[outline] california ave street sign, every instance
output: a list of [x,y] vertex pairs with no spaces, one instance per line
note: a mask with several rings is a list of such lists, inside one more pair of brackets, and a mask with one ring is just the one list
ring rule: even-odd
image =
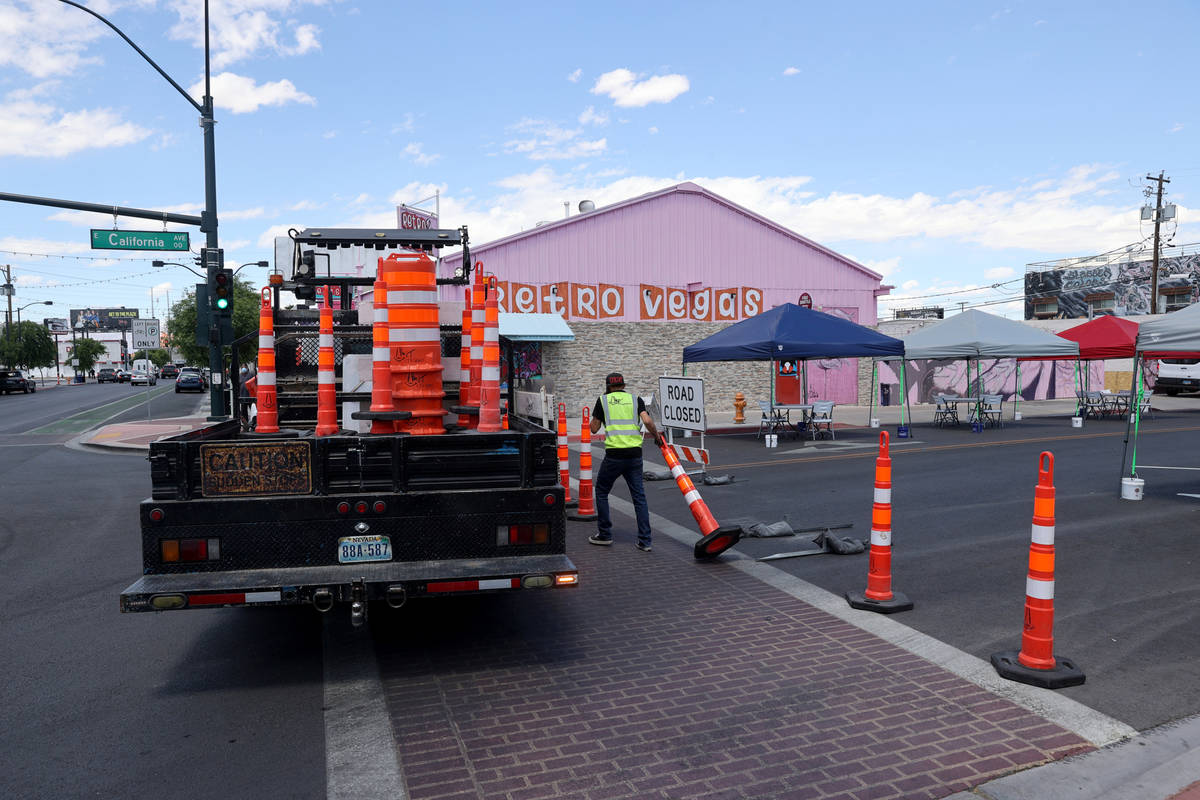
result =
[[156,349],[161,347],[159,319],[133,319],[131,325],[132,347],[136,350]]
[[158,251],[181,251],[185,252],[189,250],[189,232],[106,230],[91,229],[91,249],[143,250]]

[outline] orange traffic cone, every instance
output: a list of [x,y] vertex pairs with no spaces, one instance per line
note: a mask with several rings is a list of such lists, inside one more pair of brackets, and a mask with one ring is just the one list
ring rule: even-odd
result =
[[1053,454],[1047,451],[1039,456],[1039,480],[1035,489],[1034,512],[1032,520],[1032,538],[1029,555],[1023,635],[1020,653],[1000,652],[992,654],[990,661],[1000,676],[1014,681],[1051,689],[1055,689],[1084,684],[1086,675],[1070,660],[1053,654],[1054,579],[1055,493],[1053,482]]
[[[338,434],[336,388],[335,357],[333,333],[333,308],[327,300],[320,304],[319,319],[318,383],[317,425],[314,434],[319,437]],[[326,287],[325,298],[331,297],[331,287]]]
[[582,419],[580,453],[578,507],[575,513],[568,514],[568,518],[573,520],[592,521],[598,518],[594,502],[591,443],[590,416],[590,409],[585,405],[582,410]]
[[571,498],[569,468],[569,450],[565,403],[559,403],[557,429],[557,449],[560,477],[560,484],[564,487],[565,508],[573,508],[577,506],[577,502]]
[[879,450],[876,465],[869,562],[868,586],[865,592],[846,592],[845,596],[850,606],[854,608],[882,613],[894,613],[913,609],[914,605],[906,596],[891,589],[891,461],[889,453],[889,433],[881,430]]
[[499,352],[497,279],[493,276],[489,276],[485,308],[483,363],[481,374],[478,431],[483,432],[497,432],[501,430],[500,411],[500,359]]
[[740,526],[720,526],[713,516],[681,464],[672,446],[664,440],[659,448],[673,477],[701,531],[702,537],[694,547],[694,559],[707,559],[716,557],[740,541],[742,530]]
[[257,413],[256,433],[279,433],[276,388],[276,375],[275,346],[273,324],[272,291],[270,287],[263,287],[261,294],[258,364],[258,381],[256,393]]

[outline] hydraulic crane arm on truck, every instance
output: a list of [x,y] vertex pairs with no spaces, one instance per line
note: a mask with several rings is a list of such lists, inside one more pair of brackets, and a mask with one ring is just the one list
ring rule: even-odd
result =
[[[507,430],[485,432],[439,421],[436,435],[411,435],[398,421],[395,433],[362,434],[343,429],[320,437],[302,421],[289,420],[277,435],[245,430],[236,418],[150,444],[152,493],[140,506],[143,576],[121,593],[122,612],[159,611],[233,606],[310,604],[322,612],[348,602],[354,622],[362,622],[369,601],[384,601],[397,608],[410,598],[574,586],[578,572],[566,554],[564,492],[559,484],[555,433],[514,415]],[[320,240],[326,247],[381,240],[415,249],[465,241],[465,231],[323,231],[297,234],[297,243]],[[283,421],[293,396],[298,408],[304,404],[304,374],[296,373],[292,392],[281,378],[277,406]],[[290,331],[301,330],[312,315],[276,313]],[[302,271],[285,288],[328,281]],[[438,282],[467,283],[469,274]],[[338,406],[353,393],[340,391]],[[276,350],[289,346],[281,335]]]

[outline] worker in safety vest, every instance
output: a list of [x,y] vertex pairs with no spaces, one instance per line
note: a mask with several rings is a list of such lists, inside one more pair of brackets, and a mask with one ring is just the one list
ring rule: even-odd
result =
[[623,375],[613,372],[606,377],[606,393],[599,398],[592,413],[590,427],[592,433],[597,433],[602,425],[606,428],[605,455],[595,482],[595,501],[598,519],[598,532],[589,538],[590,543],[601,546],[611,546],[613,539],[608,497],[618,477],[624,476],[635,508],[638,529],[637,548],[647,553],[651,551],[651,531],[648,508],[643,484],[642,437],[639,420],[644,424],[656,443],[661,446],[663,436],[658,431],[641,398],[626,392]]

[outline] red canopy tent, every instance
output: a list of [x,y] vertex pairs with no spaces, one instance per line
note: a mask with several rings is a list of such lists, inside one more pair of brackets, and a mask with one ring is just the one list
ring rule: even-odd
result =
[[[1058,333],[1058,336],[1079,344],[1079,360],[1096,360],[1116,358],[1134,358],[1139,324],[1117,316],[1104,315]],[[1020,360],[1054,360],[1056,357],[1033,357]]]

